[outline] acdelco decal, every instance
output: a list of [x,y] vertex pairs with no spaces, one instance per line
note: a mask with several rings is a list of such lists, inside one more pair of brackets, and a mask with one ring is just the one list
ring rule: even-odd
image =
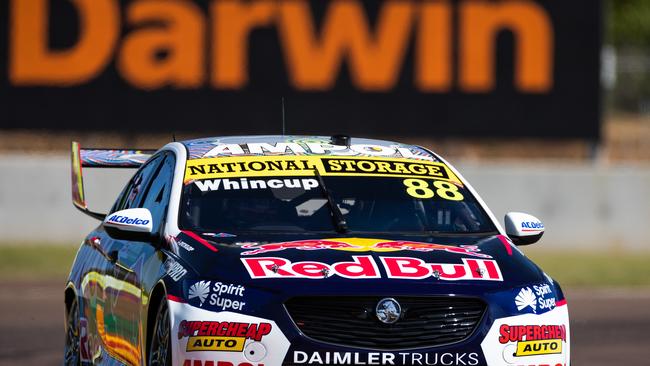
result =
[[[353,256],[352,261],[338,262],[330,264],[314,261],[292,262],[288,259],[275,257],[240,258],[252,279],[277,278],[294,278],[317,279],[335,275],[350,279],[370,279],[382,277],[376,262],[371,256]],[[436,279],[449,281],[464,280],[474,280],[503,281],[502,275],[496,261],[492,260],[468,258],[462,258],[462,263],[427,263],[420,259],[408,257],[381,257],[381,262],[387,278],[416,280],[431,277]]]
[[228,351],[239,352],[243,351],[244,346],[246,339],[251,339],[259,342],[263,337],[271,332],[273,326],[269,323],[257,323],[206,321],[190,321],[182,320],[179,326],[178,339],[188,337],[186,351]]
[[562,342],[566,342],[566,327],[563,325],[512,325],[503,324],[499,329],[499,343],[504,344],[513,342],[517,342],[516,350],[513,356],[519,357],[526,356],[552,354],[562,354]]
[[140,225],[147,225],[149,222],[149,220],[136,218],[131,218],[126,216],[114,215],[108,219],[108,222],[116,224]]
[[538,231],[544,229],[544,226],[542,222],[524,221],[525,222],[521,222],[521,227],[522,231]]
[[396,241],[380,239],[356,238],[338,238],[334,239],[307,240],[288,242],[271,243],[267,244],[247,243],[240,246],[243,249],[247,249],[241,254],[247,256],[292,249],[309,251],[310,250],[321,250],[328,249],[355,252],[365,252],[370,251],[377,252],[412,251],[421,252],[444,251],[451,253],[459,254],[483,258],[493,258],[489,255],[480,253],[480,249],[476,246],[469,245],[465,246],[459,246],[430,243],[425,243],[406,241]]

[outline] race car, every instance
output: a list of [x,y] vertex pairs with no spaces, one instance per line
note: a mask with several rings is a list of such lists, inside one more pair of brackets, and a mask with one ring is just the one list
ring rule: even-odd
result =
[[[517,248],[540,240],[545,226],[532,215],[512,211],[505,216],[504,229],[472,187],[451,164],[427,148],[388,141],[346,137],[282,136],[216,137],[169,143],[157,151],[86,149],[72,143],[72,193],[74,206],[102,222],[82,241],[65,287],[66,340],[64,364],[216,366],[338,365],[412,365],[567,366],[570,358],[569,320],[565,297],[559,285]],[[138,168],[107,214],[90,211],[85,199],[82,168]]]

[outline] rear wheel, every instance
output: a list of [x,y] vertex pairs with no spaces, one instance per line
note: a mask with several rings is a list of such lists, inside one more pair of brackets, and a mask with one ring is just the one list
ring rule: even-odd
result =
[[171,366],[171,360],[170,331],[169,312],[167,302],[164,298],[160,304],[157,311],[155,321],[149,353],[149,360],[148,365],[153,366]]
[[76,366],[80,365],[80,354],[79,350],[80,338],[80,327],[78,302],[75,298],[70,305],[66,315],[66,335],[64,355],[64,364],[67,366]]

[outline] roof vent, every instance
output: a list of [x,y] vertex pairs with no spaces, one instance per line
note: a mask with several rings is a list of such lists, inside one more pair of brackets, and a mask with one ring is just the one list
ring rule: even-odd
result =
[[351,139],[349,136],[345,135],[333,135],[331,138],[331,142],[334,146],[335,145],[350,147],[351,143]]

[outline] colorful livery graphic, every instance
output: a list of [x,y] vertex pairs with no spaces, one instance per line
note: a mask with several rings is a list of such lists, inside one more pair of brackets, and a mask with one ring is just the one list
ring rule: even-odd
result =
[[[86,149],[72,143],[72,189],[74,206],[102,222],[83,240],[65,288],[66,320],[65,365],[279,366],[284,365],[469,365],[473,366],[568,365],[570,361],[570,333],[566,301],[559,285],[516,248],[540,240],[545,228],[539,219],[521,212],[507,213],[502,226],[470,185],[447,161],[425,148],[387,141],[345,137],[291,136],[246,136],[211,138],[169,143],[157,151]],[[83,168],[126,168],[138,168],[106,214],[92,211],[84,193]]]

